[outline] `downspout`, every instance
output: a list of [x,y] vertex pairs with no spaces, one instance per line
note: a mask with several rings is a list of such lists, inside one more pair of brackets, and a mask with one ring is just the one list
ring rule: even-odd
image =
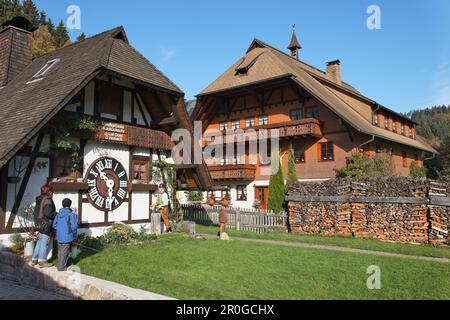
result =
[[367,141],[358,146],[358,149],[360,149],[364,146],[375,141],[375,135],[372,135],[371,139],[370,139]]
[[422,160],[424,163],[426,161],[435,159],[437,155],[436,153],[431,153],[434,155],[431,157],[429,157]]

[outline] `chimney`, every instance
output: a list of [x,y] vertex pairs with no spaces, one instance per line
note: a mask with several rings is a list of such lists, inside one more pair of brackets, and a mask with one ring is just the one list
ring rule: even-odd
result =
[[341,84],[340,64],[340,63],[339,59],[334,61],[328,62],[327,65],[326,75],[328,79],[338,84]]
[[8,83],[15,77],[22,72],[25,67],[32,62],[32,48],[31,46],[32,32],[37,29],[25,18],[21,17],[16,17],[2,24],[4,29],[0,31],[0,88],[4,86]]

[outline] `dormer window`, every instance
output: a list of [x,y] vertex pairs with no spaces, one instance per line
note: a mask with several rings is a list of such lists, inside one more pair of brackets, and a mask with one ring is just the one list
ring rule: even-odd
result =
[[53,67],[61,60],[59,59],[49,60],[32,78],[32,81],[39,80],[43,78],[50,70]]

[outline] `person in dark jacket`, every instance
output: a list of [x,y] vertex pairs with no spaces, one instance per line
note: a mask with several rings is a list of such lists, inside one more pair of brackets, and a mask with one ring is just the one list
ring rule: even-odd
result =
[[53,201],[53,188],[48,184],[41,187],[41,195],[36,198],[35,219],[35,229],[38,233],[38,240],[33,254],[32,261],[32,265],[39,265],[40,268],[45,268],[53,266],[53,264],[47,262],[48,248],[51,236],[53,220],[56,214],[56,208]]
[[77,217],[71,209],[72,200],[65,198],[62,203],[63,208],[59,210],[59,212],[56,216],[53,223],[53,228],[56,229],[56,236],[58,244],[58,271],[65,271],[68,259],[69,252],[72,244],[75,240],[77,235],[78,224]]

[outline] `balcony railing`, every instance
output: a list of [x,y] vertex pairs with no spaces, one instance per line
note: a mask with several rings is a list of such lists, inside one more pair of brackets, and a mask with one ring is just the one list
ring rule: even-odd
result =
[[254,180],[255,178],[256,166],[247,164],[240,164],[236,165],[232,165],[210,166],[209,167],[210,174],[213,180]]

